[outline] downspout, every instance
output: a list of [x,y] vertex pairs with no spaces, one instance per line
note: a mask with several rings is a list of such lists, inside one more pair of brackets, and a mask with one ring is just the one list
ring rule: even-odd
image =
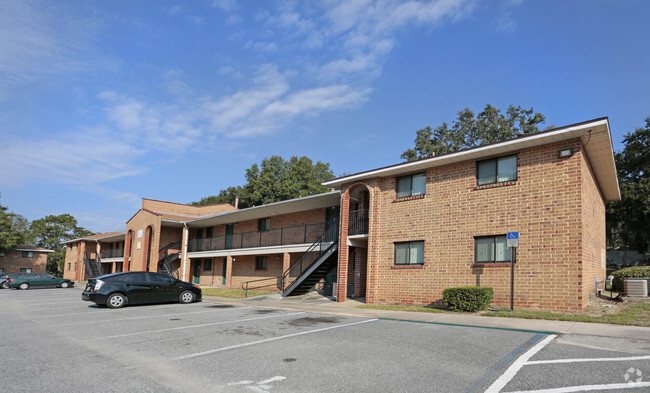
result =
[[183,263],[182,276],[182,280],[184,280],[186,276],[187,252],[188,231],[187,224],[185,221],[183,224],[183,233],[182,237],[183,245]]

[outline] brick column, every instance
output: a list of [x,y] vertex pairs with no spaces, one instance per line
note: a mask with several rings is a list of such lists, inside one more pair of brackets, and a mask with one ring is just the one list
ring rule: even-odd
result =
[[132,234],[133,232],[129,230],[127,233],[125,241],[124,249],[123,270],[124,272],[130,271],[130,260],[129,262],[131,252],[132,240]]
[[226,260],[227,262],[226,271],[226,288],[231,288],[232,268],[233,261],[233,257],[231,256],[227,256]]
[[[291,262],[290,253],[286,252],[284,253],[283,254],[283,262],[282,269],[283,275],[290,267]],[[284,288],[278,288],[281,290]],[[281,285],[281,284],[282,283],[278,284]]]
[[337,285],[336,302],[345,302],[347,295],[348,261],[349,248],[347,245],[348,230],[349,222],[349,189],[342,192],[341,196],[339,222],[340,220],[339,237],[338,262],[337,273]]

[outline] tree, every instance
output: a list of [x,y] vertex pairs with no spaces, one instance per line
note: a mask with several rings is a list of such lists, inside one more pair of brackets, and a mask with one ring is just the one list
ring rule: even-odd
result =
[[608,243],[612,246],[625,246],[643,253],[648,253],[650,245],[650,117],[648,117],[644,128],[639,127],[633,132],[625,134],[623,141],[625,145],[623,151],[615,153],[615,158],[621,194],[621,201],[608,202],[607,209]]
[[530,134],[539,131],[538,125],[544,124],[545,118],[542,114],[534,112],[533,108],[523,110],[521,106],[509,106],[504,115],[499,109],[488,104],[477,116],[468,107],[458,113],[458,117],[450,127],[446,122],[434,129],[428,126],[416,131],[416,137],[414,141],[415,147],[402,152],[401,158],[410,161],[454,152],[469,148],[488,144],[513,138],[520,134]]
[[17,214],[8,211],[8,207],[0,205],[0,253],[6,254],[16,248],[16,246],[30,242],[31,238],[28,228],[28,220]]
[[58,275],[62,272],[65,259],[65,250],[62,243],[65,241],[92,235],[95,233],[78,226],[77,220],[70,214],[62,214],[57,216],[49,215],[42,219],[36,220],[31,223],[30,229],[33,234],[37,246],[47,248],[56,252],[48,254],[47,263],[47,269],[48,273]]
[[325,192],[330,190],[321,183],[332,178],[333,174],[329,164],[318,161],[314,164],[312,160],[305,156],[301,157],[293,156],[288,161],[279,156],[273,156],[263,159],[260,165],[254,164],[247,170],[245,176],[247,181],[244,186],[230,187],[222,191],[216,196],[210,196],[202,199],[198,202],[192,202],[193,205],[203,205],[219,203],[227,203],[234,204],[236,198],[239,197],[239,208],[246,208]]

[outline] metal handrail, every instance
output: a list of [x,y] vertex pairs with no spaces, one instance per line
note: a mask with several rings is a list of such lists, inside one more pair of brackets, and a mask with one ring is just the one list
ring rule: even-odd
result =
[[[317,240],[317,236],[327,228],[327,222],[301,225],[273,229],[266,231],[252,231],[230,235],[232,240],[231,249],[299,244],[309,243]],[[226,250],[226,235],[207,238],[197,238],[189,240],[188,249],[189,252]]]
[[349,218],[349,225],[348,234],[351,235],[368,234],[369,220],[369,210],[367,209],[358,210],[350,211]]
[[109,249],[101,250],[101,257],[104,258],[110,258],[123,257],[124,255],[124,250],[125,249],[122,248],[118,249]]
[[339,229],[338,220],[332,222],[325,232],[317,241],[313,243],[305,253],[283,273],[281,284],[282,291],[284,291],[293,284],[293,282],[297,279],[324,255],[329,249],[331,247],[338,243],[338,231]]
[[[103,275],[103,270],[101,266],[101,261],[99,257],[97,256],[94,261],[97,264],[93,266],[93,262],[91,258],[89,257],[88,250],[84,250],[84,263],[86,267],[87,272],[90,272],[89,276],[93,276],[89,278],[92,278]],[[97,274],[94,274],[96,270]]]
[[170,255],[169,256],[168,250],[181,245],[181,242],[173,242],[159,250],[159,263],[162,263],[168,271],[171,276],[175,278],[179,278],[178,275],[178,268],[174,265]]
[[[245,281],[247,282],[242,283],[242,288],[245,292],[245,296],[247,299],[248,294],[248,290],[257,289],[267,287],[273,285],[277,286],[275,288],[279,287],[279,283],[281,279],[281,277],[273,277],[271,278],[267,278],[255,280]],[[250,287],[250,283],[260,282],[264,281],[268,281],[269,280],[275,280],[275,284],[269,284],[252,287]]]

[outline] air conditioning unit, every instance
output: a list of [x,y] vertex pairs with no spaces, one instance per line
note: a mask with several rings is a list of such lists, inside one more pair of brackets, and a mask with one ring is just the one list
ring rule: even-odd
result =
[[633,297],[648,297],[649,278],[629,278],[624,280],[624,284],[625,292],[626,296]]

